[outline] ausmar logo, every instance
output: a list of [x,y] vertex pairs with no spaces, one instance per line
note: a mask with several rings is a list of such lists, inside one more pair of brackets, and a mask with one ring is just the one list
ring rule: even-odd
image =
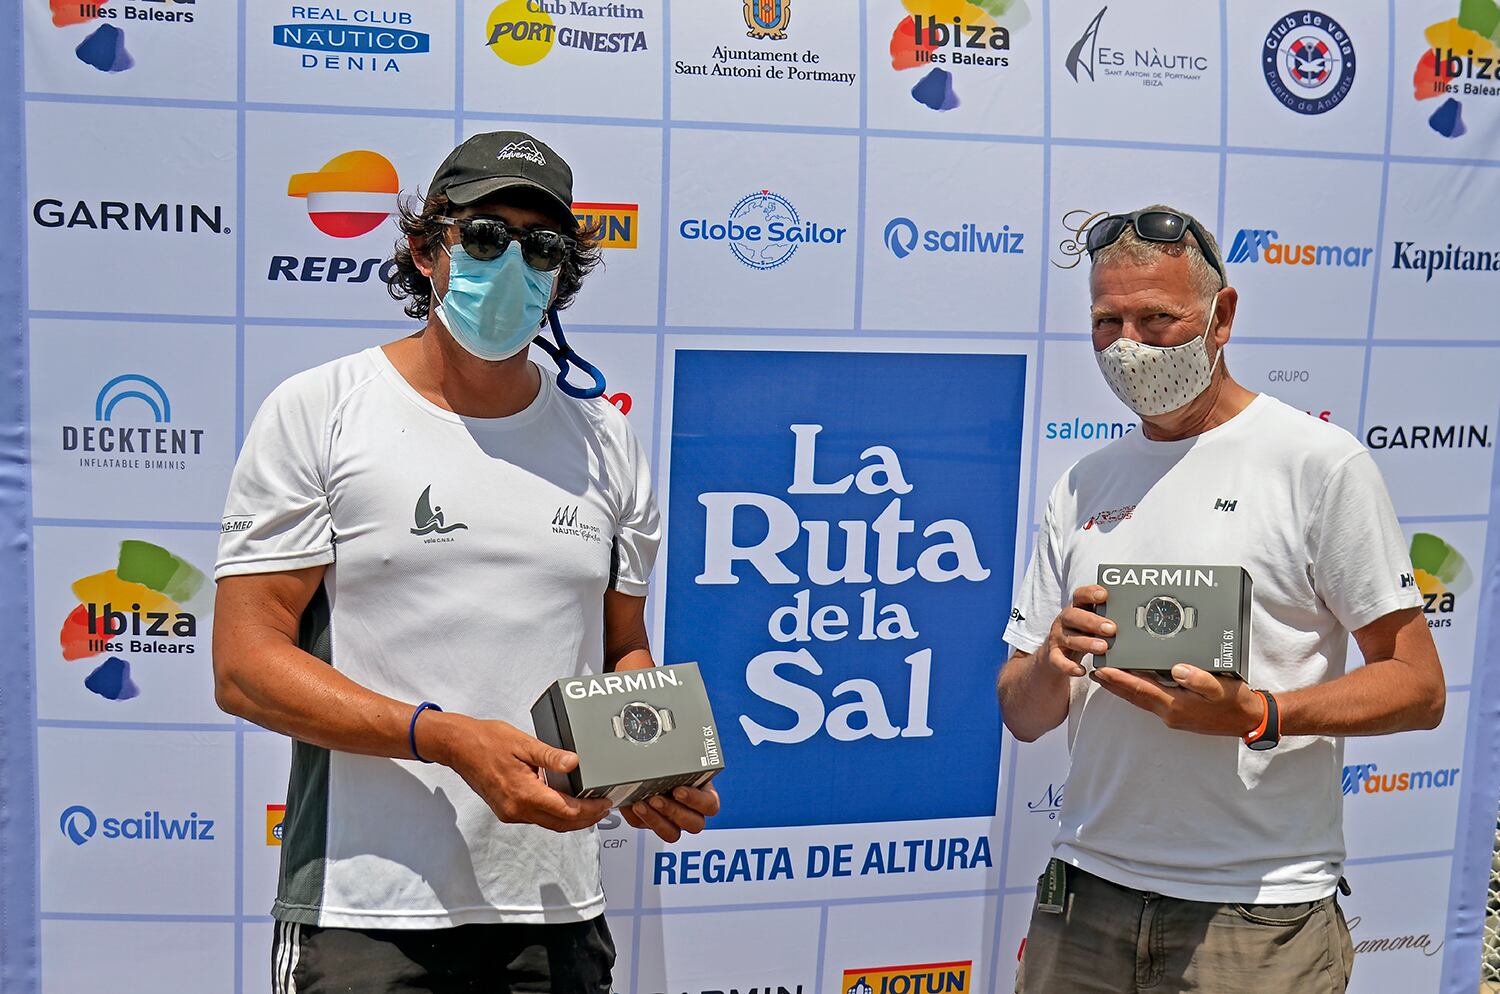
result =
[[97,837],[103,840],[148,841],[192,841],[199,842],[218,841],[214,834],[215,819],[201,818],[197,811],[190,811],[186,818],[173,818],[165,816],[158,810],[146,811],[137,816],[123,818],[111,816],[100,818],[87,806],[73,805],[63,811],[59,821],[61,833],[78,847]]
[[1227,264],[1253,264],[1263,262],[1272,265],[1293,265],[1362,268],[1368,266],[1373,247],[1352,245],[1346,246],[1305,244],[1297,244],[1281,241],[1278,231],[1273,229],[1241,229],[1236,234],[1225,258]]
[[842,989],[845,994],[969,994],[973,961],[955,961],[951,962],[844,970]]
[[770,270],[788,263],[802,245],[842,245],[848,228],[830,226],[802,218],[789,199],[766,189],[744,196],[732,207],[725,222],[715,222],[702,218],[688,218],[678,225],[678,236],[687,240],[726,243],[734,257],[748,267],[757,270]]
[[64,200],[45,196],[35,201],[31,212],[34,223],[43,228],[72,230],[83,229],[102,231],[114,230],[168,234],[230,234],[232,229],[224,223],[224,207],[220,205],[203,205],[192,203]]
[[442,507],[433,505],[431,501],[431,483],[422,492],[417,500],[414,511],[415,527],[410,530],[412,535],[425,536],[435,536],[424,539],[426,543],[453,541],[455,539],[435,537],[444,535],[457,530],[465,530],[469,527],[463,523],[446,524]]
[[1218,585],[1213,570],[1187,567],[1115,567],[1109,567],[1100,572],[1101,583],[1112,585],[1121,584],[1137,586],[1152,585],[1193,587]]
[[998,230],[985,230],[973,222],[966,222],[957,228],[920,230],[914,221],[905,217],[895,217],[887,225],[884,232],[884,242],[895,258],[902,259],[918,251],[927,253],[998,254],[1024,254],[1023,241],[1024,233],[1011,231],[1009,224]]
[[759,39],[785,40],[791,16],[791,0],[743,0],[743,15],[748,30],[748,37]]
[[[400,178],[391,162],[379,153],[368,150],[353,150],[337,155],[315,171],[294,174],[288,179],[287,195],[305,202],[309,222],[324,235],[339,239],[355,239],[378,229],[396,209]],[[267,272],[267,281],[365,283],[374,275],[388,283],[395,265],[378,256],[298,255],[272,255]]]
[[1209,57],[1202,54],[1170,50],[1163,52],[1155,44],[1148,47],[1118,48],[1100,43],[1100,26],[1108,9],[1107,5],[1100,9],[1070,50],[1064,66],[1076,82],[1116,79],[1136,83],[1150,89],[1180,82],[1196,82],[1203,79],[1210,65]]
[[1500,272],[1500,251],[1467,248],[1450,242],[1443,247],[1417,247],[1413,241],[1394,241],[1391,269],[1425,271],[1424,282],[1430,282],[1436,273]]
[[579,520],[579,505],[568,505],[557,508],[552,520],[552,533],[580,538],[587,542],[602,542],[601,530],[598,526]]
[[290,8],[291,22],[273,25],[273,45],[300,51],[300,66],[304,69],[380,74],[402,72],[402,58],[429,53],[430,35],[412,29],[414,14],[410,11],[294,4]]
[[577,202],[572,205],[573,212],[580,225],[587,226],[598,223],[601,229],[600,244],[603,248],[626,249],[636,249],[638,241],[639,205],[632,203],[605,203]]
[[1457,787],[1460,768],[1416,770],[1391,773],[1381,773],[1376,763],[1344,765],[1342,772],[1342,789],[1344,795],[1402,793],[1412,791]]
[[1365,445],[1372,449],[1438,449],[1491,448],[1490,425],[1460,424],[1438,425],[1404,425],[1390,426],[1378,424],[1367,429]]
[[92,423],[64,424],[61,429],[61,451],[77,455],[78,465],[82,468],[116,470],[182,470],[188,468],[191,459],[202,455],[206,428],[172,426],[173,414],[170,398],[164,388],[154,379],[139,373],[126,373],[110,378],[95,395]]
[[1423,597],[1423,610],[1431,629],[1452,628],[1452,616],[1458,607],[1458,599],[1471,587],[1473,578],[1466,558],[1448,542],[1435,534],[1420,532],[1413,535],[1410,547],[1410,555],[1414,569],[1413,574],[1403,575],[1403,589],[1408,575]]
[[501,60],[516,66],[530,66],[544,59],[557,47],[585,53],[615,56],[646,52],[649,47],[645,31],[613,22],[645,19],[645,10],[622,3],[596,3],[577,0],[506,0],[494,8],[486,20],[486,46]]
[[1355,81],[1356,63],[1354,47],[1350,36],[1336,20],[1319,11],[1298,10],[1281,17],[1272,27],[1264,39],[1261,59],[1264,78],[1274,98],[1289,110],[1306,115],[1322,114],[1335,109],[1347,96]]

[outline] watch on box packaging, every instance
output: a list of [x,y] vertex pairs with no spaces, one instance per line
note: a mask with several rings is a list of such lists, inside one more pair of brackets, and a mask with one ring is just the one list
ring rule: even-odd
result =
[[1252,578],[1242,566],[1215,565],[1100,564],[1097,582],[1108,590],[1108,599],[1092,609],[1117,623],[1117,635],[1107,639],[1108,652],[1095,655],[1095,666],[1151,672],[1163,683],[1171,684],[1170,668],[1184,662],[1204,670],[1248,680],[1252,594]]
[[724,768],[721,743],[705,687],[696,662],[559,679],[531,707],[536,736],[546,743],[578,754],[578,768],[567,774],[547,773],[548,783],[561,792],[584,798],[607,798],[616,806],[628,805],[683,785],[704,786]]

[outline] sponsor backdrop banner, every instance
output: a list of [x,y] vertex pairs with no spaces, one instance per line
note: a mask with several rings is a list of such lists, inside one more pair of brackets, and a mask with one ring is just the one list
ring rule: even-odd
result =
[[248,421],[284,376],[412,330],[386,292],[397,196],[418,191],[453,144],[485,129],[530,129],[574,164],[578,215],[604,224],[605,260],[564,319],[652,455],[669,526],[651,602],[655,645],[664,661],[698,661],[710,682],[729,765],[716,829],[667,846],[611,817],[599,830],[621,994],[728,991],[882,994],[1008,990],[1068,776],[1063,733],[1021,746],[1004,732],[991,695],[1013,586],[1026,561],[1047,490],[1072,460],[1135,429],[1090,358],[1084,230],[1102,213],[1166,201],[1192,211],[1218,236],[1242,303],[1226,360],[1240,381],[1351,431],[1375,453],[1402,519],[1451,692],[1438,730],[1348,742],[1343,787],[1359,994],[1473,991],[1500,778],[1496,461],[1500,250],[1500,7],[1492,0],[1175,3],[1170,0],[697,0],[374,0],[305,4],[266,0],[26,0],[0,7],[0,196],[6,203],[0,286],[0,611],[5,623],[0,729],[0,988],[15,991],[264,991],[289,743],[218,712],[211,696],[212,569],[223,493]]

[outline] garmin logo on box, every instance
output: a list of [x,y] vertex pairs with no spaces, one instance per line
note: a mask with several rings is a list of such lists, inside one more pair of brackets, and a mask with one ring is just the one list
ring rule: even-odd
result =
[[1212,569],[1192,569],[1180,567],[1167,568],[1147,567],[1107,567],[1100,574],[1101,582],[1110,585],[1123,584],[1143,586],[1150,585],[1165,585],[1185,587],[1206,586],[1213,587],[1218,585]]
[[562,685],[563,693],[571,699],[583,699],[591,697],[630,693],[670,686],[680,686],[680,677],[678,673],[667,669],[651,668],[646,670],[607,674],[601,677],[582,678],[566,682]]

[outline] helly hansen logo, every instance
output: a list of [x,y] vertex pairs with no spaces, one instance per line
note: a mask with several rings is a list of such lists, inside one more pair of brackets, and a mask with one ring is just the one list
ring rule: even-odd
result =
[[559,506],[552,520],[552,530],[554,534],[567,535],[582,539],[587,542],[602,542],[602,537],[599,527],[581,520],[579,516],[580,505]]
[[1218,511],[1235,512],[1237,505],[1237,499],[1228,499],[1220,498],[1215,500],[1214,510]]
[[1413,573],[1407,572],[1400,573],[1400,585],[1401,589],[1406,589],[1416,585],[1416,581]]

